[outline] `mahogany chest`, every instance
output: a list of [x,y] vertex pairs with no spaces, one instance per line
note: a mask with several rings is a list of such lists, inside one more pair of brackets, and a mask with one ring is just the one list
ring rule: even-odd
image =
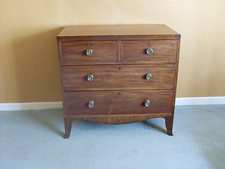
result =
[[90,26],[69,26],[64,28],[57,37],[60,60],[60,67],[64,101],[64,117],[65,133],[64,137],[69,138],[73,119],[88,120],[97,122],[115,124],[142,121],[152,118],[164,118],[168,135],[172,135],[177,77],[180,39],[180,35],[165,25],[95,25]]

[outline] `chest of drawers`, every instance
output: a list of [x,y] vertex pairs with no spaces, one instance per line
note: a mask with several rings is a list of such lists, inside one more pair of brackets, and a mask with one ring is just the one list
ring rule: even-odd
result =
[[71,130],[72,122],[74,119],[94,121],[97,122],[115,124],[142,121],[152,118],[164,118],[168,135],[172,135],[175,100],[180,38],[180,35],[165,25],[101,25],[95,26],[69,26],[64,28],[57,37],[60,62],[61,77],[64,100],[64,110],[65,138],[69,137]]

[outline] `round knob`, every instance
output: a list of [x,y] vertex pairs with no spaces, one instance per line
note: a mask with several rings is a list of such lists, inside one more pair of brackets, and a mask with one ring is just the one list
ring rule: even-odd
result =
[[145,99],[144,106],[145,107],[147,108],[150,107],[151,103],[151,101],[147,99],[146,101]]
[[86,49],[84,52],[86,56],[91,56],[93,53],[93,49]]
[[151,80],[152,79],[152,75],[149,71],[147,74],[146,72],[145,79],[147,80]]
[[90,100],[89,102],[88,100],[88,108],[91,109],[95,107],[95,101],[94,100]]
[[152,48],[146,48],[145,50],[145,54],[149,55],[150,56],[154,54],[154,49]]
[[89,81],[93,81],[94,79],[94,75],[93,74],[89,74],[86,76],[86,80]]

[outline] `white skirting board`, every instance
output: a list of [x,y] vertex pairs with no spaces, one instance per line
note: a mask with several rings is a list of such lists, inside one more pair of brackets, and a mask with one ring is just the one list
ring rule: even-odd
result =
[[12,111],[29,110],[38,110],[49,109],[53,109],[62,108],[62,102],[60,101],[56,102],[31,102],[15,103],[0,103],[0,111]]
[[[34,102],[16,103],[0,103],[0,111],[12,111],[29,110],[37,110],[50,109],[54,109],[63,108],[62,103],[61,101],[57,101],[55,102]],[[221,104],[225,104],[225,96],[220,96],[218,97],[190,97],[176,98],[176,106],[181,105],[208,105]]]

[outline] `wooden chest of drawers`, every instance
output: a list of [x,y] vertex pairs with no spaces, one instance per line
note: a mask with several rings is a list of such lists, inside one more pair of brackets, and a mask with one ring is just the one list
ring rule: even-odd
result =
[[174,106],[175,100],[179,50],[180,39],[180,35],[165,25],[101,25],[97,26],[73,26],[65,27],[57,37],[60,60],[60,65],[62,85],[64,97],[64,110],[65,138],[69,137],[71,131],[72,121],[74,119],[88,120],[98,122],[115,124],[131,122],[142,121],[152,118],[163,117],[165,121],[168,135],[172,135],[173,120],[174,114]]

